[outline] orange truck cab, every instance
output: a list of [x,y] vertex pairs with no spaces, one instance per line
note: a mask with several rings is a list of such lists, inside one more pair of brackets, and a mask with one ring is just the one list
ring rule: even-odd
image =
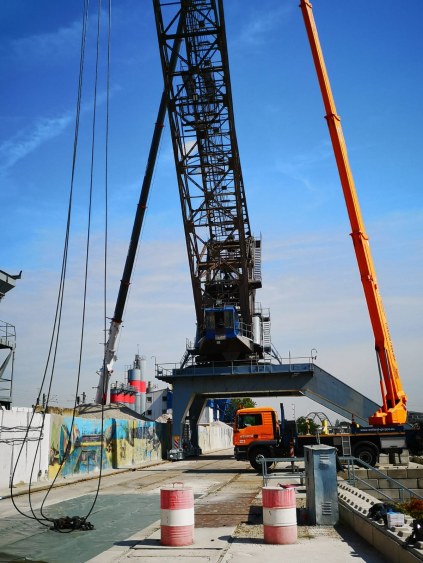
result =
[[271,407],[248,408],[239,409],[236,414],[234,424],[233,435],[234,455],[237,460],[247,460],[257,471],[261,471],[261,464],[257,460],[260,456],[269,457],[269,452],[273,452],[279,445],[280,436],[281,434],[277,411]]

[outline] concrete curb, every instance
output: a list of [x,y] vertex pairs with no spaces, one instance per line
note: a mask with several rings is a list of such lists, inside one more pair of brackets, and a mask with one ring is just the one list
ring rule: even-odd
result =
[[340,481],[338,485],[338,494],[340,519],[344,523],[377,549],[389,561],[396,563],[415,563],[423,560],[423,542],[418,542],[412,547],[406,545],[405,541],[410,535],[412,531],[412,517],[405,517],[405,525],[401,527],[389,528],[385,526],[382,520],[376,522],[367,517],[368,511],[371,506],[380,501],[345,482]]

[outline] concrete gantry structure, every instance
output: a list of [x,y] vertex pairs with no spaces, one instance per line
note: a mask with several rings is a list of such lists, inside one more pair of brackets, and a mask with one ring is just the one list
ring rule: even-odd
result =
[[367,425],[367,418],[380,406],[310,361],[306,363],[298,363],[276,364],[255,362],[247,363],[232,363],[228,365],[211,364],[207,366],[192,365],[187,367],[168,369],[164,366],[158,366],[157,378],[173,386],[173,430],[174,444],[183,433],[181,428],[188,416],[190,425],[192,446],[197,447],[197,423],[207,398],[242,397],[262,397],[305,396],[349,419],[353,416],[358,423]]

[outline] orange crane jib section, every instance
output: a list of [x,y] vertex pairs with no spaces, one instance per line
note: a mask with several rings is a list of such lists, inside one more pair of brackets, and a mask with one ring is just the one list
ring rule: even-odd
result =
[[337,113],[322,52],[312,11],[312,4],[305,0],[301,0],[300,4],[313,57],[325,108],[327,122],[352,230],[351,234],[375,340],[375,347],[379,371],[380,384],[383,404],[369,419],[370,425],[381,426],[399,424],[405,424],[407,416],[406,404],[407,398],[402,386],[384,309],[378,286],[368,238],[364,226],[354,182],[348,159],[346,144],[344,138],[340,119]]

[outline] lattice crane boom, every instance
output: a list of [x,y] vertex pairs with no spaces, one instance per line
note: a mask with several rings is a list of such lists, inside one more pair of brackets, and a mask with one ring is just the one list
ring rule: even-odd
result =
[[[253,318],[256,314],[255,303],[255,290],[261,286],[261,275],[259,270],[261,242],[252,236],[247,207],[234,120],[223,7],[221,0],[186,0],[171,3],[153,0],[168,109],[168,114],[174,155],[197,322],[196,352],[203,360],[244,359],[260,351],[260,346],[254,346],[252,332]],[[177,64],[173,72],[168,62],[176,39],[181,42]],[[237,338],[239,346],[226,342],[230,326],[243,339]],[[215,329],[214,338],[207,338],[208,329]],[[225,329],[217,340],[218,325]],[[181,33],[175,29],[182,18]]]

